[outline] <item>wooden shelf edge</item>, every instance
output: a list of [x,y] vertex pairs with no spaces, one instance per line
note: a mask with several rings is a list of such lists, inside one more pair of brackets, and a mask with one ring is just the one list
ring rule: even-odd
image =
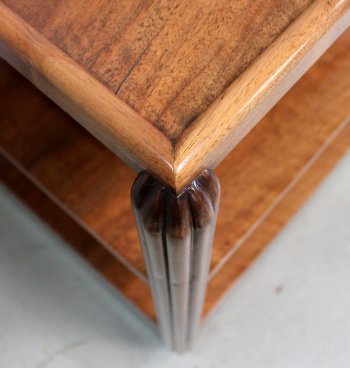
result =
[[[315,160],[315,152],[330,152],[326,148],[330,141],[342,127],[340,122],[350,113],[346,103],[349,99],[349,35],[345,35],[311,72],[306,75],[254,130],[241,143],[216,170],[223,185],[223,198],[219,215],[216,242],[214,246],[212,267],[218,271],[210,280],[205,314],[211,309],[268,243],[296,210],[295,206],[302,203],[302,195],[293,194],[309,174],[301,175]],[[73,219],[80,218],[79,222],[91,233],[91,226],[110,245],[117,239],[117,248],[124,237],[126,238],[122,256],[142,273],[142,255],[139,247],[129,202],[129,193],[134,174],[104,147],[76,124],[72,120],[16,73],[5,68],[2,75],[5,87],[0,89],[4,113],[1,123],[2,130],[1,145],[9,158],[46,193],[54,193],[50,196],[66,211],[74,214]],[[324,176],[327,170],[320,165],[312,164],[311,169],[316,165],[320,171],[319,175]],[[238,251],[232,248],[243,235],[244,239]],[[310,179],[311,183],[305,190],[311,191],[319,182]],[[17,98],[27,101],[19,111]],[[290,202],[291,196],[299,197]],[[298,104],[301,97],[304,104]],[[129,225],[127,235],[125,229]]]
[[322,0],[317,0],[290,26],[273,43],[238,79],[234,81],[216,101],[191,125],[187,128],[176,142],[174,167],[176,180],[176,188],[182,188],[206,168],[215,168],[229,153],[254,127],[297,81],[350,25],[350,1],[333,0],[326,2]]
[[6,5],[0,2],[0,56],[41,90],[114,153],[137,171],[147,169],[166,184],[172,187],[174,183],[173,168],[174,152],[172,143],[163,133],[143,118],[121,100],[110,90],[86,72],[70,58],[9,9]]
[[[325,2],[321,0],[317,0],[259,57],[257,61],[229,86],[222,96],[181,135],[174,145],[163,133],[143,118],[67,56],[42,36],[4,5],[0,2],[0,55],[8,61],[115,153],[137,171],[147,169],[163,182],[177,192],[181,192],[188,183],[204,169],[216,167],[232,149],[251,129],[326,49],[345,29],[350,23],[349,1],[334,0]],[[278,66],[270,61],[276,59],[278,54]],[[61,78],[68,74],[71,78]]]

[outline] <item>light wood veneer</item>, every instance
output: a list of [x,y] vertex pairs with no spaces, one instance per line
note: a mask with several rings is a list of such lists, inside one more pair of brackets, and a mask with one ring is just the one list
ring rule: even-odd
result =
[[[90,0],[62,0],[51,2],[44,0],[2,0],[10,9],[50,42],[63,52],[89,74],[98,80],[143,117],[172,139],[176,139],[226,88],[235,79],[311,4],[313,0],[247,0],[214,2],[210,0],[191,1],[183,0]],[[129,121],[131,128],[135,122]]]
[[52,3],[36,0],[29,5],[24,1],[3,0],[0,4],[0,54],[120,157],[137,170],[146,169],[177,192],[181,192],[188,183],[205,168],[216,166],[350,23],[350,0],[312,1],[305,0],[264,2],[253,0],[238,3],[226,1],[220,7],[213,9],[210,1],[196,2],[172,2],[132,1],[118,2],[118,7],[112,2],[83,2],[85,12],[81,11],[81,2],[69,2],[62,0]]
[[[206,309],[205,314],[213,307],[242,272],[262,250],[349,147],[350,135],[349,123],[350,107],[350,33],[346,33],[336,43],[263,120],[243,140],[215,171],[222,182],[222,198],[214,247]],[[127,287],[128,280],[138,288],[147,290],[143,261],[134,226],[128,198],[131,183],[136,175],[101,144],[77,125],[63,112],[9,67],[1,62],[0,73],[0,131],[0,142],[1,152],[66,213],[104,246],[108,248],[119,260],[114,264],[127,275],[123,281],[114,281],[123,293],[139,305],[133,286]],[[141,291],[147,306],[141,307],[149,316],[154,317],[149,291]],[[26,191],[23,187],[15,191],[26,197]],[[1,169],[1,175],[8,181],[5,171]],[[23,103],[19,110],[17,100]]]

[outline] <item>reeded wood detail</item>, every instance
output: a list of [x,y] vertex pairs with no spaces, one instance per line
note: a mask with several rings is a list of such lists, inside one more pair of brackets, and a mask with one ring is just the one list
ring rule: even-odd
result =
[[141,173],[136,179],[131,192],[132,204],[145,259],[149,281],[155,303],[160,331],[165,343],[174,350],[183,351],[190,347],[199,321],[203,305],[207,282],[212,244],[218,209],[220,190],[218,179],[213,172],[206,170],[196,178],[184,192],[177,196],[147,173]]

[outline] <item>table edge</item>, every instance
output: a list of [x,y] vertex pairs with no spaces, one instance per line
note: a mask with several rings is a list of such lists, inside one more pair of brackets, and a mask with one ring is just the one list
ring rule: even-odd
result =
[[43,92],[112,151],[136,171],[147,170],[153,173],[170,186],[173,186],[173,173],[174,151],[173,143],[160,131],[119,98],[110,90],[86,71],[72,59],[49,41],[0,1],[0,56]]
[[141,116],[112,92],[1,2],[0,3],[0,55],[118,156],[136,171],[147,170],[164,183],[179,193],[197,176],[206,168],[215,168],[226,156],[296,82],[350,24],[350,0],[316,0],[261,55],[258,59],[231,84],[217,100],[184,131],[176,141],[172,141],[162,132]]
[[[350,24],[350,0],[335,0],[329,1],[317,0],[279,36],[261,56],[227,88],[224,92],[180,137],[175,146],[175,161],[174,168],[176,179],[176,187],[182,188],[205,168],[215,168],[244,137],[283,96],[347,28]],[[276,69],[276,59],[278,66]]]

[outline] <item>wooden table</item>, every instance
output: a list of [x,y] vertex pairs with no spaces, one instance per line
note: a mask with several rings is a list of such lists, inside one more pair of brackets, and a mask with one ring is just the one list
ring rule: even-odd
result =
[[[182,351],[190,348],[201,317],[205,317],[305,200],[321,180],[350,147],[350,32],[336,40],[350,24],[350,0],[211,1],[97,0],[86,1],[0,0],[0,55],[5,61],[0,62],[0,164],[2,181],[64,237],[134,305],[158,324],[161,335],[171,349]],[[335,40],[334,46],[296,83]],[[136,220],[135,228],[131,206]]]

